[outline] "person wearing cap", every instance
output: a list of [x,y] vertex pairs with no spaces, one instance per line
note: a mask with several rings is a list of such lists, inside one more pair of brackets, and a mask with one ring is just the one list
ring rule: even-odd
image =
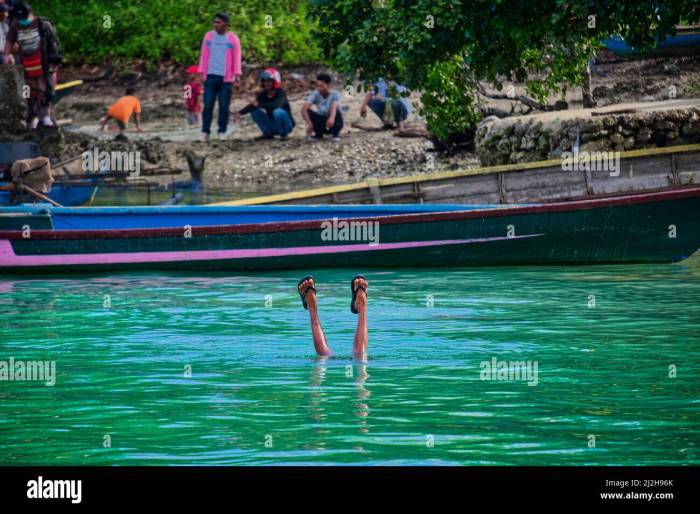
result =
[[51,103],[54,93],[56,66],[62,62],[62,56],[60,46],[56,32],[49,20],[35,16],[31,6],[23,1],[15,3],[13,11],[14,20],[7,35],[4,51],[5,58],[10,64],[14,64],[13,50],[18,53],[24,72],[24,80],[29,89],[28,103],[30,127],[35,130],[40,122],[46,127],[54,127],[51,117]]
[[214,19],[214,28],[205,35],[202,44],[199,65],[199,71],[204,79],[204,101],[202,117],[202,141],[209,141],[214,107],[217,97],[219,102],[218,134],[221,138],[226,132],[230,115],[229,109],[234,85],[242,73],[241,66],[241,50],[239,38],[232,32],[228,31],[229,17],[224,13],[217,13]]
[[0,1],[0,64],[4,64],[6,61],[9,62],[9,58],[7,61],[3,51],[4,51],[8,33],[10,28],[10,25],[8,20],[9,12],[9,7],[1,0]]
[[235,115],[235,121],[239,124],[241,115],[250,113],[252,118],[263,133],[255,140],[268,140],[273,139],[275,135],[279,135],[281,140],[287,140],[288,134],[293,130],[295,123],[291,113],[291,109],[285,91],[281,87],[281,74],[274,68],[266,68],[260,75],[261,90],[252,101]]
[[202,96],[203,90],[201,76],[197,65],[192,65],[185,70],[189,76],[189,80],[185,87],[185,94],[184,92],[188,125],[193,126],[199,124],[200,119],[200,115],[202,111]]

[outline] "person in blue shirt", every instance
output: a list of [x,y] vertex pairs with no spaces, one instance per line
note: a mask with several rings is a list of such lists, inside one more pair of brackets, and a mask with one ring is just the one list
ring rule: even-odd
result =
[[[340,104],[341,96],[337,91],[331,89],[330,85],[332,80],[329,74],[322,73],[317,76],[316,89],[309,95],[302,108],[302,115],[307,124],[306,135],[306,140],[309,142],[317,141],[326,134],[331,134],[332,140],[336,143],[340,141],[340,133],[343,127],[343,121]],[[310,108],[316,107],[315,111]]]
[[[409,100],[400,96],[400,95],[408,90],[405,87],[392,81],[388,83],[382,78],[374,84],[374,90],[366,95],[362,105],[360,114],[365,119],[367,115],[367,106],[381,119],[384,124],[384,128],[389,129],[396,127],[400,130],[405,129],[405,122],[411,112],[411,106]],[[391,116],[387,116],[387,107],[389,104],[391,111]]]

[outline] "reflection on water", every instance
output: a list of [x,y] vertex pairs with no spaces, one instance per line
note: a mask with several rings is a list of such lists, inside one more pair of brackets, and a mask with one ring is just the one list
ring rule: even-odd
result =
[[[657,265],[379,271],[331,270],[316,272],[321,319],[335,357],[322,359],[315,357],[307,320],[296,291],[297,274],[128,274],[0,279],[0,359],[56,360],[57,380],[53,388],[31,382],[0,380],[0,444],[1,464],[494,464],[498,465],[585,464],[699,464],[700,425],[700,260],[696,257],[679,265]],[[355,361],[351,356],[356,317],[349,312],[348,278],[363,271],[370,281],[368,362]],[[481,362],[493,360],[538,362],[539,378],[535,388],[522,381],[481,380]],[[105,436],[110,435],[111,447],[104,447]]]

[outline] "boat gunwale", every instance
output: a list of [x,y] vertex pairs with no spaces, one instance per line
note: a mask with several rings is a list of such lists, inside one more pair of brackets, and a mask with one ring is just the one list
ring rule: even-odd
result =
[[[671,200],[700,197],[700,186],[692,186],[657,192],[564,202],[519,206],[515,205],[504,208],[409,214],[342,219],[343,221],[362,222],[378,222],[384,225],[454,221],[492,217],[564,212],[652,203]],[[67,230],[32,230],[30,238],[24,237],[23,230],[0,231],[0,239],[15,240],[108,239],[118,239],[160,237],[182,237],[185,226],[178,227],[141,228],[131,229]],[[317,220],[283,221],[230,225],[191,226],[191,237],[198,236],[284,232],[311,230],[323,228],[323,224],[333,220],[333,218]]]
[[[427,173],[406,176],[377,179],[375,185],[382,187],[447,180],[486,175],[497,175],[503,173],[549,169],[563,166],[564,158],[539,161],[489,166],[482,166],[454,171]],[[370,179],[360,182],[336,185],[324,187],[256,197],[231,201],[215,202],[207,205],[214,207],[233,206],[248,206],[305,199],[311,199],[328,195],[370,189]],[[620,161],[659,157],[670,155],[700,152],[700,144],[691,144],[654,148],[645,148],[620,152]]]

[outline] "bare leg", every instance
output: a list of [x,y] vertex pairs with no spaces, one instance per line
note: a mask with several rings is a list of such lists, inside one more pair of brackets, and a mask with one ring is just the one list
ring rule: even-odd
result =
[[[318,356],[329,356],[331,352],[327,344],[326,338],[321,325],[318,315],[316,294],[314,290],[310,290],[306,295],[306,299],[310,316],[311,325],[314,347]],[[301,284],[299,287],[303,295],[309,288],[314,287],[314,279],[308,279]]]
[[[365,359],[368,339],[367,320],[367,300],[365,291],[361,289],[357,291],[355,306],[358,312],[358,320],[353,347],[353,354],[355,358],[361,359]],[[361,286],[367,289],[368,285],[366,280],[359,278],[355,282],[354,288],[357,288]]]

